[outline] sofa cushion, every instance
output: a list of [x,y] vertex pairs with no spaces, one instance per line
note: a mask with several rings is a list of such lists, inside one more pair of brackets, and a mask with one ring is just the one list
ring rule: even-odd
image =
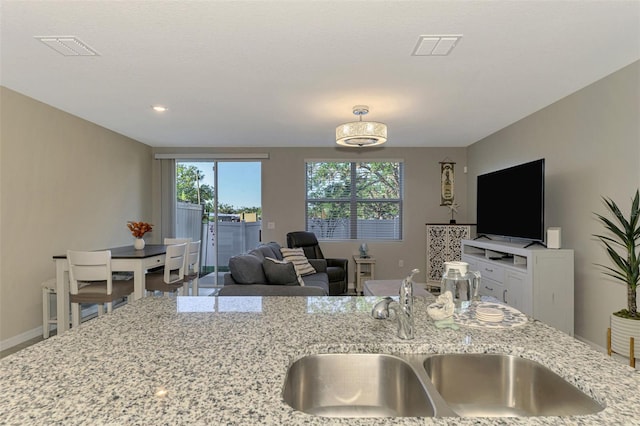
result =
[[268,256],[274,258],[278,260],[283,260],[281,252],[281,246],[276,242],[268,242],[270,243],[265,243],[260,246],[265,246],[270,247],[273,253],[273,256]]
[[293,264],[288,262],[278,260],[267,256],[263,261],[263,268],[268,284],[283,285],[298,285],[302,284],[297,273],[296,272]]
[[270,242],[272,243],[262,244],[255,248],[248,253],[258,256],[262,260],[267,257],[270,257],[278,260],[282,260],[282,256],[280,252],[280,247],[278,243]]
[[262,259],[252,255],[238,255],[230,258],[229,263],[229,268],[234,281],[239,284],[259,284],[267,282],[267,281],[262,264]]
[[300,276],[303,276],[316,273],[316,271],[311,265],[306,257],[302,248],[281,248],[283,260],[293,263],[294,266],[297,272]]
[[308,275],[302,278],[306,287],[316,287],[321,288],[328,296],[329,292],[329,288],[330,288],[327,274],[324,272],[318,272],[320,273],[312,274]]
[[265,253],[257,248],[251,250],[245,255],[253,256],[260,260],[261,263],[269,254],[265,255]]

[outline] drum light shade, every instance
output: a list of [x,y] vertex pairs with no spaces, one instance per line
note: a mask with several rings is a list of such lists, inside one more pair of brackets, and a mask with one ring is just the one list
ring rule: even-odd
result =
[[387,140],[387,127],[384,123],[369,121],[362,121],[362,115],[367,114],[369,110],[368,106],[362,105],[353,106],[353,113],[359,117],[359,121],[347,122],[336,127],[336,144],[349,147],[366,147],[384,144]]

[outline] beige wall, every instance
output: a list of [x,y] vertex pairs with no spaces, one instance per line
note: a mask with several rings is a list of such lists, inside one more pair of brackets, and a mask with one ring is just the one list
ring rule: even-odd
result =
[[0,137],[0,233],[0,342],[5,343],[37,328],[41,323],[42,308],[39,283],[56,275],[52,255],[64,253],[68,249],[94,249],[131,244],[131,237],[126,227],[126,220],[151,220],[151,151],[150,147],[0,86],[1,122]]
[[[305,224],[305,159],[345,159],[349,160],[392,159],[405,161],[404,222],[404,239],[398,242],[383,242],[367,241],[372,256],[376,257],[376,279],[387,279],[403,277],[413,268],[419,268],[421,272],[420,279],[424,279],[426,239],[425,234],[425,222],[449,222],[449,209],[440,206],[440,169],[439,162],[448,157],[456,162],[456,200],[463,200],[457,218],[461,221],[466,220],[466,180],[463,170],[466,160],[466,148],[394,148],[391,141],[386,148],[371,150],[342,150],[334,148],[314,148],[224,149],[197,150],[208,153],[269,153],[269,160],[263,160],[262,173],[262,195],[263,223],[275,222],[275,229],[269,230],[263,225],[263,241],[275,241],[286,246],[286,232],[304,229]],[[343,241],[339,242],[322,242],[321,246],[326,257],[345,257],[349,259],[357,253],[361,241]],[[157,153],[194,153],[194,150],[156,149]],[[159,161],[155,161],[154,173],[156,188],[159,184]],[[351,260],[349,281],[353,281],[354,264]],[[398,267],[398,260],[404,260],[404,267]],[[154,196],[158,196],[159,191],[154,191]]]
[[469,195],[470,217],[475,218],[476,175],[542,157],[546,158],[546,226],[558,226],[562,228],[562,246],[575,250],[575,334],[600,346],[606,346],[606,330],[609,324],[609,314],[626,306],[626,288],[603,277],[595,263],[610,264],[603,249],[591,236],[602,229],[594,219],[593,212],[604,212],[600,196],[612,197],[628,210],[631,197],[640,184],[640,62],[636,62],[613,74],[470,146],[468,151],[469,165]]

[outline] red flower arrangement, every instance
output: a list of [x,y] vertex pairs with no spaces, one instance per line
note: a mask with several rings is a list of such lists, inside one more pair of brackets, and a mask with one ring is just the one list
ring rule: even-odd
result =
[[128,221],[127,226],[131,232],[134,237],[138,238],[142,238],[146,232],[151,232],[154,225],[144,222],[138,222]]

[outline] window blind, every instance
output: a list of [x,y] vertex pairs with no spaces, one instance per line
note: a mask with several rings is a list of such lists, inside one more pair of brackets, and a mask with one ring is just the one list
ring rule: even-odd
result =
[[364,162],[332,161],[306,161],[306,229],[321,239],[402,240],[403,163],[399,161],[368,161]]

